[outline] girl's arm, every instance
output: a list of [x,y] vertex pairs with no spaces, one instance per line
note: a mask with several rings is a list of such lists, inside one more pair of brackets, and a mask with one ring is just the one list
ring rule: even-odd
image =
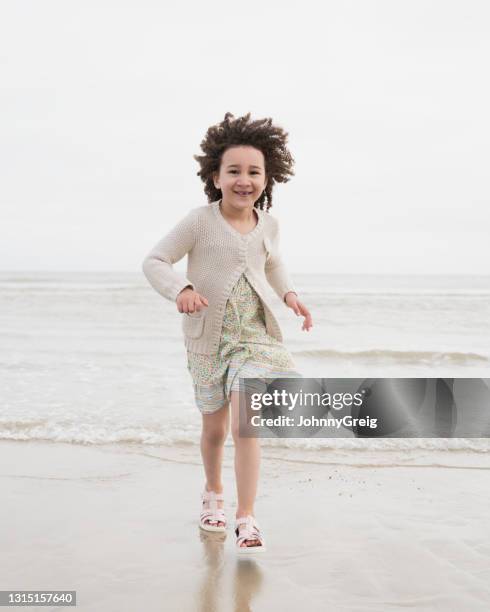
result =
[[285,265],[280,254],[279,247],[279,242],[280,238],[278,225],[277,224],[275,235],[270,246],[270,250],[267,259],[266,259],[265,270],[266,277],[269,283],[281,300],[284,302],[287,293],[291,292],[298,295],[290,278]]
[[313,325],[311,315],[307,307],[298,299],[298,295],[287,272],[285,265],[279,253],[279,227],[277,226],[270,253],[266,260],[265,269],[266,276],[269,283],[284,303],[296,313],[296,315],[304,317],[302,329],[309,332]]
[[156,291],[167,299],[175,302],[178,294],[187,286],[194,289],[193,285],[188,279],[174,271],[172,266],[186,255],[194,247],[195,235],[194,227],[195,219],[195,211],[190,211],[170,232],[157,243],[143,261],[142,268],[145,275],[149,282]]

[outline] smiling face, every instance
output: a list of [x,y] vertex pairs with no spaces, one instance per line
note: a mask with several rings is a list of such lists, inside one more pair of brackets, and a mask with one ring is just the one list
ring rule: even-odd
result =
[[265,162],[263,153],[254,147],[246,145],[231,146],[223,153],[219,172],[213,176],[215,187],[221,189],[223,204],[239,210],[253,206],[260,197],[267,183],[265,172]]

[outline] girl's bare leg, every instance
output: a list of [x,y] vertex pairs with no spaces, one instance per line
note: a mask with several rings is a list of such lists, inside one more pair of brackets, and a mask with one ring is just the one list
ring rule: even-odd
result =
[[[260,463],[260,446],[258,438],[240,438],[239,433],[239,393],[231,391],[231,427],[235,448],[235,470],[238,501],[236,514],[236,518],[244,517],[248,515],[254,516],[254,505],[257,492]],[[252,546],[261,544],[256,540],[248,540],[241,545],[244,546]]]
[[[200,447],[206,478],[206,490],[218,493],[222,493],[223,489],[221,473],[224,445],[228,434],[230,421],[229,408],[229,402],[227,402],[219,410],[211,414],[202,414],[202,430]],[[206,508],[210,505],[206,501],[202,508]],[[218,501],[218,507],[223,507],[223,502]],[[224,522],[218,521],[217,526],[223,526]]]

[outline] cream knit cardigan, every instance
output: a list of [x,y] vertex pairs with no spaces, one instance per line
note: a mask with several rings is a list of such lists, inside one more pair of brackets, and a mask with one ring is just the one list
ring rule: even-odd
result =
[[[157,243],[144,260],[143,271],[152,287],[165,298],[174,302],[182,289],[189,285],[208,300],[209,306],[194,314],[181,313],[186,348],[193,352],[210,355],[217,354],[226,302],[240,275],[244,272],[263,303],[267,333],[282,342],[282,335],[279,324],[271,308],[268,282],[282,301],[288,291],[296,292],[279,254],[279,227],[276,219],[260,209],[255,209],[258,215],[258,223],[252,231],[242,235],[221,215],[220,200],[207,205],[192,209],[170,232]],[[172,265],[188,254],[186,278],[176,273]]]

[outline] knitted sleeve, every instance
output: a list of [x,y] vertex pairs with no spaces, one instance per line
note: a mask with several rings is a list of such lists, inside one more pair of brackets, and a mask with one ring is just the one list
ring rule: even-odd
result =
[[272,240],[271,249],[266,261],[265,268],[266,277],[270,285],[282,301],[284,301],[285,295],[291,291],[298,295],[290,278],[285,265],[280,254],[279,245],[280,247],[280,237],[279,226],[276,220],[275,227],[275,234]]
[[167,299],[175,302],[178,293],[188,285],[194,290],[193,284],[186,278],[175,272],[172,265],[182,259],[193,247],[195,240],[195,210],[192,210],[165,236],[156,244],[143,261],[142,268],[145,275],[152,287],[160,294]]

